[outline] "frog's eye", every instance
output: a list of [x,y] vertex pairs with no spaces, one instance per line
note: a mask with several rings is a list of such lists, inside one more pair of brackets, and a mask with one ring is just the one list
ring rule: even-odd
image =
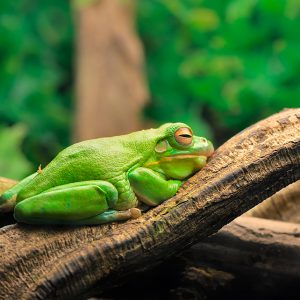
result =
[[166,151],[167,149],[167,141],[163,140],[164,141],[160,141],[159,144],[158,142],[155,148],[155,150],[157,153],[161,153]]
[[191,144],[192,142],[192,137],[193,135],[190,129],[188,128],[179,128],[175,133],[175,139],[180,145],[187,146]]

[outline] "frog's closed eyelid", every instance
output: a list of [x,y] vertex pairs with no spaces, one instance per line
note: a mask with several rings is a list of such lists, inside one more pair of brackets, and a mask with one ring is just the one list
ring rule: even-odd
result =
[[174,135],[175,136],[175,140],[181,145],[186,146],[190,145],[192,143],[192,139],[193,135],[190,129],[185,127],[177,129]]

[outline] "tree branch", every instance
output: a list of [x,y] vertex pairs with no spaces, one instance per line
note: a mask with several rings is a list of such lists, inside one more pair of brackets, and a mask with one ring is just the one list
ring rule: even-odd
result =
[[108,286],[116,283],[127,275],[138,270],[151,268],[169,256],[184,249],[215,232],[239,215],[284,187],[300,178],[300,141],[299,137],[300,121],[300,109],[291,109],[279,113],[252,126],[235,136],[218,149],[206,167],[186,182],[176,196],[148,212],[138,219],[121,224],[113,224],[75,228],[65,227],[39,227],[20,224],[4,227],[0,232],[1,257],[0,282],[0,297],[6,297],[10,299],[64,299],[88,295],[91,290],[96,288],[100,290]]
[[259,277],[261,279],[268,274],[268,279],[264,284],[270,288],[270,283],[277,280],[277,284],[293,280],[294,284],[299,283],[300,275],[300,224],[265,219],[245,216],[241,216],[222,228],[218,233],[205,239],[196,245],[187,250],[186,254],[187,258],[193,256],[193,261],[201,262],[213,267],[218,267],[235,274],[246,275],[258,284]]
[[286,221],[284,222],[300,223],[300,179],[292,184],[281,190],[263,202],[246,212],[247,217],[248,216],[277,220]]
[[174,256],[148,272],[138,272],[126,279],[126,283],[116,288],[110,289],[96,296],[102,299],[131,299],[133,289],[137,295],[147,290],[147,299],[238,299],[245,298],[245,292],[247,299],[297,299],[300,276],[300,224],[250,217],[243,215],[222,228],[219,232],[205,239],[178,255]]

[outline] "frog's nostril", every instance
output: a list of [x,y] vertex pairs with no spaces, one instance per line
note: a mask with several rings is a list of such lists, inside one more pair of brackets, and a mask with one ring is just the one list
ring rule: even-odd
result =
[[207,139],[205,138],[200,138],[200,141],[203,143],[207,143]]

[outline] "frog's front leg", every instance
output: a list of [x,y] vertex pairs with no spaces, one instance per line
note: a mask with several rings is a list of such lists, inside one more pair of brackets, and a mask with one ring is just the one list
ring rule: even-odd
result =
[[35,224],[100,224],[108,222],[124,220],[136,217],[136,211],[132,210],[124,211],[120,211],[112,210],[118,199],[118,191],[111,183],[99,180],[97,181],[92,181],[78,182],[59,186],[52,188],[32,197],[23,200],[17,203],[14,213],[15,219],[20,222]]
[[143,167],[139,167],[128,174],[129,181],[134,191],[138,196],[141,201],[151,206],[155,206],[168,199],[175,195],[182,183],[181,181],[177,180],[166,180],[162,175],[157,172]]

